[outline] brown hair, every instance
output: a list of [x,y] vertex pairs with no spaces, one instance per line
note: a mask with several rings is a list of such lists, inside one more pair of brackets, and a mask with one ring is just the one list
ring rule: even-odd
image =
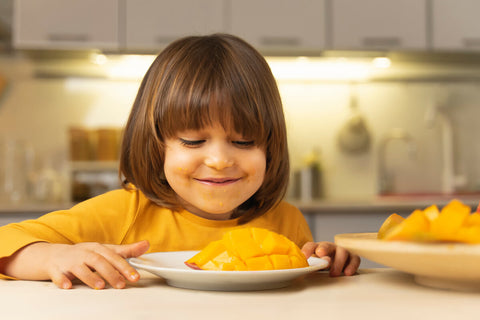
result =
[[258,146],[264,149],[266,154],[266,172],[264,182],[254,195],[234,211],[234,216],[241,216],[241,222],[245,222],[266,212],[283,198],[288,183],[289,163],[285,121],[281,100],[276,82],[266,61],[252,46],[235,36],[224,34],[215,34],[207,36],[195,36],[183,38],[174,42],[161,52],[152,64],[143,79],[132,108],[125,130],[120,159],[120,174],[124,176],[124,188],[129,189],[134,186],[140,190],[152,201],[159,205],[173,209],[180,209],[175,193],[168,184],[164,173],[165,139],[172,137],[179,131],[191,129],[196,130],[219,121],[226,131],[233,130],[247,138],[252,138]]

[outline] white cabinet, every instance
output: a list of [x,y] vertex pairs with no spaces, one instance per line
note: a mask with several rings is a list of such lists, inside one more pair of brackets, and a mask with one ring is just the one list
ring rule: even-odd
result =
[[326,17],[325,0],[230,0],[230,32],[243,38],[254,46],[264,51],[281,49],[322,49],[325,47],[326,29],[325,19]]
[[119,40],[118,23],[118,13],[119,9],[118,0],[86,0],[78,1],[56,0],[15,0],[14,5],[13,34],[13,47],[24,49],[89,49],[94,48],[99,49],[114,50],[118,49]]
[[476,0],[432,0],[432,48],[435,50],[458,50],[467,51],[480,50],[480,20],[477,15],[480,11],[480,1]]
[[426,0],[332,0],[332,49],[377,50],[378,49],[423,50],[427,49],[427,9]]
[[126,16],[125,25],[126,41],[125,46],[127,50],[137,50],[142,51],[149,50],[153,50],[157,51],[174,40],[186,35],[210,34],[216,32],[225,32],[225,0],[177,0],[173,1],[169,0],[126,0]]

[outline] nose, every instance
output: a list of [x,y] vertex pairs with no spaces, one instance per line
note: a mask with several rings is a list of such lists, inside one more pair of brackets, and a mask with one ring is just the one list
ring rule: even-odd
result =
[[217,170],[221,170],[230,167],[234,164],[233,156],[232,156],[228,146],[223,144],[214,144],[208,149],[208,153],[205,158],[204,162],[206,166],[213,168]]

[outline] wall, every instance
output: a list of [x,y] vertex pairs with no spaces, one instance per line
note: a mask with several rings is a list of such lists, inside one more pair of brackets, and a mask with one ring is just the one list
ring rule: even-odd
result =
[[346,84],[300,83],[280,84],[285,106],[290,135],[290,148],[294,167],[302,166],[302,156],[313,148],[320,148],[322,152],[327,197],[358,197],[375,195],[377,188],[377,159],[380,140],[393,128],[403,128],[414,137],[417,147],[414,159],[409,156],[407,146],[401,141],[393,141],[387,148],[387,165],[395,174],[395,186],[397,192],[441,192],[442,151],[441,130],[438,121],[431,129],[426,125],[425,114],[428,108],[439,99],[441,104],[445,100],[446,111],[453,122],[456,172],[466,176],[468,189],[478,189],[480,185],[480,145],[477,140],[480,136],[475,123],[480,115],[480,93],[478,83],[421,83],[387,82],[358,84],[357,89],[359,109],[366,119],[372,136],[371,148],[369,152],[357,155],[347,155],[338,148],[337,137],[340,128],[350,115],[349,102],[350,85]]
[[[417,146],[416,158],[411,159],[408,155],[406,145],[399,141],[392,142],[387,149],[387,165],[396,173],[395,188],[401,192],[440,192],[441,152],[441,133],[438,123],[432,128],[427,127],[424,118],[427,108],[437,100],[444,102],[455,127],[455,149],[456,171],[466,176],[468,189],[480,189],[480,145],[477,141],[479,134],[476,124],[480,116],[478,82],[384,82],[362,83],[355,86],[358,97],[358,108],[365,118],[371,133],[372,142],[368,152],[357,155],[346,154],[339,149],[336,140],[339,129],[350,116],[349,101],[351,86],[347,83],[332,83],[309,81],[280,81],[279,86],[284,103],[289,133],[289,145],[294,169],[303,166],[303,157],[315,147],[321,150],[326,196],[330,198],[357,198],[374,196],[377,191],[377,154],[380,139],[393,128],[401,127],[414,136]],[[62,167],[67,158],[67,128],[72,125],[107,126],[120,126],[124,124],[138,87],[138,81],[120,81],[93,79],[34,78],[32,62],[21,58],[3,57],[0,61],[0,73],[8,79],[9,85],[0,98],[0,137],[25,139],[33,144],[39,157],[52,159],[58,169]]]

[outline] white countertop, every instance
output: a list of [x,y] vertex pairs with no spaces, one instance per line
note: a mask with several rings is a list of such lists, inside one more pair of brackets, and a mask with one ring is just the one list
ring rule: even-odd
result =
[[284,289],[244,292],[231,292],[199,291],[170,287],[161,279],[144,272],[139,283],[122,290],[108,289],[96,291],[80,284],[69,290],[60,290],[50,282],[10,281],[0,280],[1,319],[177,319],[253,319],[390,319],[456,319],[476,319],[480,311],[480,293],[458,292],[428,288],[415,283],[412,276],[389,269],[360,269],[358,276],[330,278],[325,271],[312,274]]

